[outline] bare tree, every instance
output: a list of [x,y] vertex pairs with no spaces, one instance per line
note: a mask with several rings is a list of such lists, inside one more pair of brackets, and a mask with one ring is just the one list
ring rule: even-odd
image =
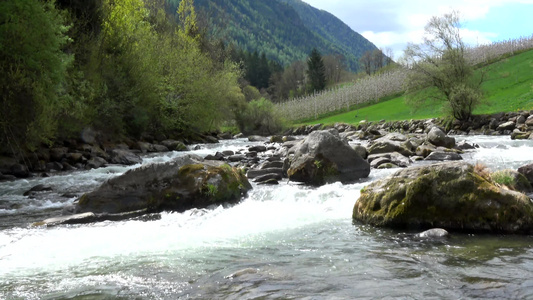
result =
[[408,103],[418,106],[424,103],[428,98],[447,102],[446,107],[451,115],[458,120],[465,120],[469,119],[475,106],[480,102],[482,93],[480,87],[484,76],[476,76],[472,66],[466,58],[467,49],[460,35],[460,17],[455,11],[440,17],[433,16],[426,26],[423,43],[419,45],[410,44],[405,51],[405,57],[410,70],[407,82],[407,89]]
[[376,72],[381,69],[384,65],[384,55],[382,50],[380,49],[377,49],[373,50],[371,55],[372,59],[372,63],[374,72]]
[[373,74],[372,73],[372,52],[370,51],[366,51],[361,57],[359,60],[359,62],[365,72],[369,75]]

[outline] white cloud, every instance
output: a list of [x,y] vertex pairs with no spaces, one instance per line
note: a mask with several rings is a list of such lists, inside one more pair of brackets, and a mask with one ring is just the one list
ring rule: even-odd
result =
[[[357,1],[349,0],[303,0],[313,6],[328,11],[341,19],[353,29],[361,34],[380,48],[390,48],[394,51],[396,59],[400,56],[408,43],[421,43],[424,27],[432,16],[439,15],[455,10],[460,12],[462,21],[467,25],[469,21],[481,20],[488,14],[491,9],[496,9],[500,6],[514,3],[533,4],[533,0],[449,0],[441,5],[436,5],[436,1],[418,0],[406,0],[400,1],[392,0]],[[486,44],[498,37],[497,33],[484,31],[480,29],[467,28],[460,31],[465,41],[469,45]]]

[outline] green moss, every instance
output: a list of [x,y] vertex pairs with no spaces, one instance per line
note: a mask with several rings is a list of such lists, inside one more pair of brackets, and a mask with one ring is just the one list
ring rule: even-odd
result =
[[492,173],[491,177],[493,181],[501,185],[504,185],[512,188],[516,186],[516,184],[515,177],[508,171],[510,170],[501,170],[503,171],[499,171]]
[[195,172],[199,170],[203,170],[204,169],[204,165],[200,164],[190,164],[182,167],[178,170],[178,176],[180,177],[184,177]]
[[533,223],[533,207],[526,196],[511,192],[506,192],[495,186],[490,182],[473,172],[473,166],[465,171],[460,168],[440,170],[429,168],[420,171],[417,177],[405,179],[400,177],[393,177],[386,180],[375,182],[361,191],[361,196],[354,207],[353,218],[377,226],[406,227],[419,227],[424,228],[436,226],[455,229],[497,230],[511,231],[516,227],[529,222]]

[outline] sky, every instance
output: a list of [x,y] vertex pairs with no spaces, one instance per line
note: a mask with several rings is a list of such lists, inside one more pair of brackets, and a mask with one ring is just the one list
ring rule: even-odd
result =
[[462,35],[464,41],[470,45],[484,44],[533,35],[533,0],[450,0],[444,1],[422,0],[302,0],[315,7],[330,12],[380,48],[393,50],[395,60],[401,56],[408,43],[421,43],[424,32],[424,28],[431,16],[438,16],[453,10],[459,11],[463,22]]

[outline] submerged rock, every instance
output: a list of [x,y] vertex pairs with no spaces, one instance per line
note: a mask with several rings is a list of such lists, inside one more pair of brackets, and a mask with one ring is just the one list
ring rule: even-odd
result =
[[86,194],[81,197],[77,205],[76,212],[113,213],[119,213],[147,209],[151,211],[160,211],[164,210],[181,211],[193,208],[200,208],[215,204],[230,203],[236,203],[252,187],[241,170],[218,161],[205,161],[200,157],[193,155],[186,155],[170,162],[162,164],[152,164],[131,170],[120,176],[111,179],[107,181],[95,191]]
[[291,181],[301,182],[313,185],[321,185],[332,182],[339,181],[346,183],[353,182],[361,178],[368,177],[370,170],[370,165],[363,159],[346,142],[341,139],[336,131],[314,131],[307,137],[294,147],[294,158],[291,160],[290,167],[287,172],[288,176]]
[[391,176],[375,182],[364,188],[353,209],[353,218],[360,221],[371,225],[395,228],[422,229],[439,227],[447,230],[516,233],[533,233],[533,204],[527,196],[521,193],[504,189],[496,185],[489,180],[475,173],[474,166],[463,162],[446,162],[427,166],[423,166],[401,170]]
[[141,210],[132,212],[113,214],[106,214],[108,213],[97,214],[90,212],[64,216],[50,218],[43,221],[32,224],[34,226],[45,226],[49,227],[53,226],[64,225],[85,224],[97,222],[108,221],[117,221],[126,220],[142,216],[146,214],[148,210]]
[[421,238],[444,238],[449,236],[449,232],[444,229],[438,228],[433,228],[418,234],[417,236]]

